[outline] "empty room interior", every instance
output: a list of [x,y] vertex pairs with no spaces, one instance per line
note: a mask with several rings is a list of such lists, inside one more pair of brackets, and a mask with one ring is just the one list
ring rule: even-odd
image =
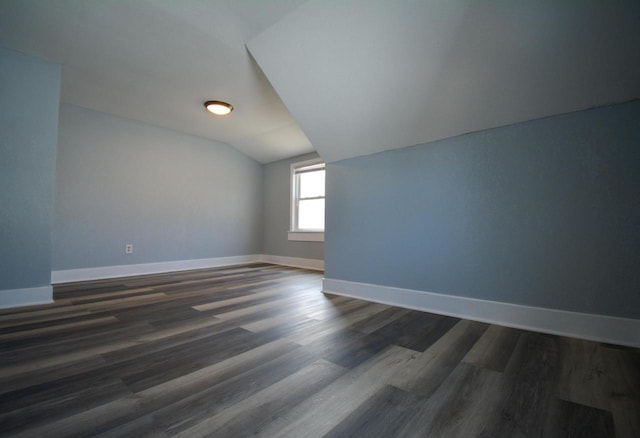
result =
[[640,437],[640,0],[553,0],[268,0],[0,0],[0,436],[360,437]]

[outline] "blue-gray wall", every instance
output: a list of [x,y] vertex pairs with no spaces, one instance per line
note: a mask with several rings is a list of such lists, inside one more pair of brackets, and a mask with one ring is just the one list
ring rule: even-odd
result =
[[493,129],[427,144],[329,164],[327,179],[327,219],[325,272],[327,278],[589,313],[640,318],[640,100],[635,102],[574,113]]
[[0,253],[0,290],[28,289],[50,285],[51,261],[51,230],[53,206],[53,190],[56,150],[61,69],[60,65],[54,64],[0,47]]
[[[262,168],[260,164],[223,144],[130,120],[69,105],[62,105],[60,113],[53,242],[53,270],[59,270],[257,254],[261,252],[262,226]],[[125,243],[134,244],[133,254],[124,254]]]
[[263,224],[263,254],[272,255],[322,260],[324,256],[324,242],[316,242],[288,241],[288,234],[290,223],[290,185],[291,181],[290,172],[290,167],[292,163],[318,158],[318,154],[309,154],[264,165],[263,197],[264,201]]

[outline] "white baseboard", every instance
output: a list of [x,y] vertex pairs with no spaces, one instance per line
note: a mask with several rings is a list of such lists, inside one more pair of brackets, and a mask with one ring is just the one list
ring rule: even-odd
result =
[[27,306],[39,304],[44,304],[53,303],[53,291],[51,286],[45,286],[41,287],[6,290],[0,290],[0,308],[5,308]]
[[187,260],[164,262],[139,264],[63,270],[52,271],[51,278],[52,284],[58,284],[63,283],[113,278],[169,272],[209,268],[256,262],[260,261],[260,255],[245,255],[237,256]]
[[264,254],[260,256],[260,262],[270,263],[280,265],[289,266],[314,270],[324,271],[324,260],[292,257],[281,256],[271,255],[266,255]]
[[528,330],[634,347],[640,347],[640,319],[632,319],[551,309],[483,300],[449,295],[332,279],[324,279],[323,284],[323,292],[346,296],[401,307]]
[[52,271],[51,276],[52,284],[86,281],[142,275],[227,266],[250,263],[262,262],[318,270],[324,270],[324,260],[322,260],[257,254],[250,255],[199,259],[165,262],[86,268]]

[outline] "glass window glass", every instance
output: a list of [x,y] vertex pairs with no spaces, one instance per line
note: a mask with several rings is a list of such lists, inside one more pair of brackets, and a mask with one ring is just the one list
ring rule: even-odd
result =
[[302,230],[324,230],[325,210],[325,204],[324,199],[311,199],[309,200],[300,200],[298,207],[298,228]]
[[309,198],[323,196],[325,195],[325,169],[315,171],[300,173],[299,176],[300,180],[299,195],[300,198]]

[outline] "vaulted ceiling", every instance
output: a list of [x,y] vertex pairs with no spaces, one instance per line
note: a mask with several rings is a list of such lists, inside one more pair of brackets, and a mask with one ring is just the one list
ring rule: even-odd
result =
[[[311,151],[313,147],[247,51],[245,43],[299,5],[301,0],[0,0],[0,45],[44,58],[62,64],[61,101],[68,103],[137,120],[226,143],[263,163]],[[205,111],[203,103],[208,100],[226,100],[234,105],[234,112],[226,118],[216,118]]]
[[418,144],[484,129],[640,97],[640,0],[402,0],[360,0],[338,1],[313,0],[306,3],[248,43],[248,47],[280,96],[313,144],[327,161],[331,161]]
[[[0,5],[0,45],[63,64],[62,101],[224,142],[263,163],[317,150],[328,162],[417,144],[479,130],[640,97],[640,1],[634,0],[339,0],[135,0],[1,0]],[[228,100],[236,109],[229,117],[215,118],[204,111],[201,104],[208,99]]]

